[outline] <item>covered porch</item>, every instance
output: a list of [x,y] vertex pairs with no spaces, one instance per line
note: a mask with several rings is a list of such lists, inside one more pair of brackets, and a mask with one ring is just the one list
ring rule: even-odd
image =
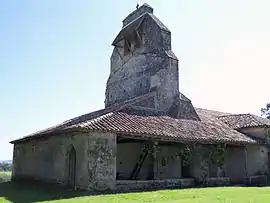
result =
[[255,174],[248,174],[248,150],[248,146],[239,145],[183,143],[161,140],[152,140],[141,137],[132,138],[128,136],[118,135],[117,138],[116,176],[116,188],[120,190],[129,189],[165,188],[176,187],[181,188],[194,186],[198,184],[212,186],[236,184],[241,184],[245,183],[249,180],[248,176],[257,175]]

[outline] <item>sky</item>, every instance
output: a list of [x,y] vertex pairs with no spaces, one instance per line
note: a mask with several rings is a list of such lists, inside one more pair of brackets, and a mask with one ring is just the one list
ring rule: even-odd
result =
[[[109,0],[103,1],[75,0],[50,0],[42,1],[33,0],[19,1],[0,1],[0,153],[0,160],[12,159],[12,153],[13,147],[9,141],[50,126],[79,115],[103,108],[104,104],[106,82],[109,75],[112,48],[111,44],[121,28],[123,19],[136,8],[137,0]],[[270,25],[269,0],[228,0],[224,1],[208,0],[172,0],[168,1],[160,0],[146,0],[139,3],[147,3],[154,8],[154,14],[172,31],[172,49],[179,59],[179,87],[181,92],[191,99],[194,106],[233,113],[251,113],[260,115],[260,108],[270,101],[270,95],[267,91],[270,68]]]

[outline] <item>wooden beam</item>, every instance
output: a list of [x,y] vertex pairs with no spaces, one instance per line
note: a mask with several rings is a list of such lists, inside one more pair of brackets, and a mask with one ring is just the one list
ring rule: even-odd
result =
[[248,177],[248,167],[247,163],[248,161],[247,150],[247,146],[244,147],[245,161],[245,176]]

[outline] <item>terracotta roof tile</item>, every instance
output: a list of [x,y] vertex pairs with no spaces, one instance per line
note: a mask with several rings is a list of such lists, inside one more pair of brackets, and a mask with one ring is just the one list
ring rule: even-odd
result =
[[223,122],[227,124],[229,126],[234,129],[238,129],[252,127],[270,127],[270,120],[266,118],[264,118],[251,114],[233,114],[231,115],[227,115],[219,116],[218,119]]
[[237,114],[227,113],[211,110],[206,109],[196,108],[196,112],[197,112],[201,119],[207,120],[212,119],[218,119],[218,120],[223,122],[233,129],[237,129],[238,130],[242,128],[253,127],[266,127],[264,126],[270,127],[270,120],[266,118],[262,118],[262,117],[251,114]]
[[219,117],[220,116],[231,115],[231,113],[227,113],[213,110],[199,108],[195,108],[195,109],[197,113],[201,119],[215,119]]
[[195,142],[207,144],[219,143],[234,144],[255,144],[256,141],[234,130],[222,122],[216,119],[210,119],[201,121],[197,121],[184,119],[177,119],[166,116],[142,116],[134,115],[118,111],[119,110],[109,111],[104,109],[96,112],[72,119],[48,130],[41,131],[21,139],[16,140],[11,143],[14,143],[24,141],[29,139],[38,138],[38,136],[43,136],[55,132],[63,132],[70,129],[75,130],[113,132],[129,136],[150,138],[170,141],[185,142]]
[[130,134],[139,135],[141,134],[147,137],[158,138],[166,138],[177,141],[184,142],[216,143],[225,143],[238,144],[255,143],[255,141],[240,133],[232,129],[225,124],[219,121],[198,121],[182,119],[177,119],[166,116],[143,116],[131,115],[126,113],[118,112],[114,112],[106,115],[101,118],[96,119],[79,124],[73,127],[86,127],[90,130],[112,131],[118,133]]

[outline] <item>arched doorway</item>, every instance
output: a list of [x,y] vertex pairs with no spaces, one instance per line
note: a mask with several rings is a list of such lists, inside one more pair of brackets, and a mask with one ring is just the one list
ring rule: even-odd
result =
[[68,185],[72,187],[73,188],[75,188],[76,170],[76,152],[74,146],[72,145],[69,151],[68,158]]

